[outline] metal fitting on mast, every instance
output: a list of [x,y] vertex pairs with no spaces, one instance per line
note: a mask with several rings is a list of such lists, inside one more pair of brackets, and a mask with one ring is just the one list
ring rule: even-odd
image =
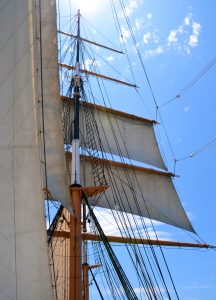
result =
[[81,82],[80,71],[80,64],[79,60],[80,54],[80,39],[79,41],[80,33],[80,10],[78,10],[77,31],[77,38],[78,36],[77,42],[76,63],[76,67],[75,65],[76,71],[75,76],[73,76],[72,81],[73,79],[74,95],[75,102],[74,123],[74,136],[72,142],[72,155],[71,174],[71,185],[76,184],[80,185],[80,153],[79,128],[79,124],[80,96],[80,86]]

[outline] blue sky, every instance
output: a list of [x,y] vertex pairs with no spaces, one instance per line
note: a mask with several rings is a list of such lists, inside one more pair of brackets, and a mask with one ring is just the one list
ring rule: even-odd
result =
[[[151,85],[157,102],[159,106],[174,98],[216,55],[216,42],[215,38],[216,18],[216,2],[212,0],[201,1],[173,0],[125,0],[126,8]],[[215,98],[216,94],[215,86],[216,64],[190,88],[185,94],[160,109],[161,114],[171,143],[175,159],[180,159],[189,155],[216,138],[216,124],[215,120],[216,104]],[[207,243],[216,244],[216,209],[215,194],[216,147],[212,147],[191,158],[177,162],[176,173],[181,176],[174,180],[178,193],[195,229],[200,237]],[[165,249],[164,251],[181,300],[216,300],[216,251]],[[122,31],[137,83],[143,101],[138,97],[136,92],[128,88],[106,83],[113,108],[129,112],[146,118],[155,118],[155,106],[145,77],[134,49],[129,31],[121,14],[119,5],[117,5],[118,13]],[[112,47],[111,41],[118,48],[122,46],[116,33],[110,8],[110,1],[106,0],[71,1],[71,9],[73,15],[79,5],[82,14],[96,29],[91,27],[90,32],[91,36],[100,43],[104,43]],[[100,57],[102,56],[128,79],[133,81],[128,68],[126,57],[98,49],[96,51],[100,56],[96,56],[96,60],[101,72],[114,77],[119,77],[118,73],[108,66]],[[163,238],[176,239],[180,241],[190,240],[194,241],[187,233],[159,224],[157,228]],[[173,171],[173,156],[170,150],[162,125],[159,125],[160,145],[163,145],[167,166]],[[62,15],[68,16],[69,1],[64,1],[62,8]],[[68,22],[66,17],[63,21]],[[109,41],[104,38],[105,35]],[[103,37],[99,32],[103,33]]]

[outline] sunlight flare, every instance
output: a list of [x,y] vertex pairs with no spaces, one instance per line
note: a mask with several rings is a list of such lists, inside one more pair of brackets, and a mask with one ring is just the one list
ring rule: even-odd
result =
[[81,10],[81,13],[96,13],[100,11],[103,6],[103,1],[99,0],[90,0],[92,1],[86,0],[75,0],[75,4],[77,8]]

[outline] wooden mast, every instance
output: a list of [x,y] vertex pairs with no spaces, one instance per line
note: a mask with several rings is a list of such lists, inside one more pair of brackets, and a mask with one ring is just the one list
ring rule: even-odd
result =
[[88,272],[90,268],[96,268],[100,265],[89,266],[87,262],[87,254],[85,254],[84,262],[82,266],[82,235],[81,208],[82,194],[84,193],[88,196],[92,196],[101,193],[109,187],[107,186],[99,186],[81,187],[80,174],[80,143],[79,136],[80,100],[80,88],[81,80],[80,71],[81,73],[80,64],[80,10],[78,10],[77,27],[77,42],[76,57],[75,76],[72,77],[74,90],[73,97],[75,103],[74,110],[74,135],[72,141],[72,148],[71,177],[70,196],[74,214],[70,216],[70,252],[69,275],[69,300],[89,300],[89,293]]
[[69,269],[70,273],[69,278],[69,300],[81,300],[81,294],[82,288],[81,284],[82,280],[82,270],[81,263],[82,265],[81,256],[81,190],[73,185],[70,189],[71,200],[75,216],[76,217],[70,216],[70,265]]
[[[88,300],[89,298],[89,267],[87,254],[88,248],[87,250],[88,244],[88,242],[87,241],[83,241],[83,262],[82,266],[83,274],[83,278],[82,282],[83,288],[83,300]],[[87,218],[86,211],[86,205],[87,204],[83,203],[83,233],[87,233],[87,229],[86,218]],[[85,182],[85,179],[84,180]]]
[[70,190],[71,202],[74,212],[74,216],[70,215],[70,265],[69,272],[70,270],[69,281],[69,300],[81,300],[82,292],[82,272],[81,237],[81,194],[82,192],[80,188],[80,157],[79,148],[80,144],[79,139],[79,116],[80,82],[80,64],[79,60],[80,50],[80,42],[79,38],[80,34],[80,10],[78,10],[77,27],[77,37],[76,68],[76,72],[74,78],[73,76],[74,96],[75,101],[74,136],[72,142],[72,147],[73,155],[72,159],[71,176],[71,185]]

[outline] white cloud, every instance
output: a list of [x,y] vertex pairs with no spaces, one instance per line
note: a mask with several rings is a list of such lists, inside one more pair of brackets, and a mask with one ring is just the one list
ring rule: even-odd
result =
[[129,4],[125,7],[125,12],[127,16],[131,16],[129,15],[133,14],[134,11],[137,7],[138,9],[139,4],[143,1],[139,0],[131,0]]
[[[184,19],[184,21],[179,25],[177,29],[172,29],[167,39],[167,42],[168,46],[171,46],[178,51],[182,51],[183,49],[189,56],[191,53],[191,47],[196,47],[198,44],[199,40],[199,36],[201,28],[201,25],[197,22],[193,20],[193,15],[192,13],[188,13]],[[191,29],[192,33],[188,33]]]
[[152,31],[154,32],[147,32],[145,35],[144,33],[143,40],[145,44],[148,44],[150,41],[156,44],[159,43],[159,38],[157,32],[157,30]]
[[98,60],[93,59],[89,59],[89,58],[85,60],[84,65],[84,69],[88,70],[92,69],[90,68],[94,66],[100,67],[102,66],[102,62]]
[[201,29],[201,25],[199,23],[195,22],[192,23],[193,32],[195,35],[199,35]]
[[146,13],[146,17],[149,19],[152,19],[152,13],[148,13],[147,15]]
[[181,34],[185,33],[184,32],[183,26],[181,24],[178,28],[178,32]]
[[185,17],[184,22],[184,23],[187,27],[188,26],[191,24],[192,13],[190,13]]
[[145,44],[149,44],[148,43],[152,35],[150,32],[148,32],[143,36],[143,40]]
[[189,110],[189,107],[184,107],[184,111],[186,114]]
[[[140,216],[134,216],[130,214],[123,213],[119,213],[118,211],[113,212],[113,214],[110,210],[98,208],[94,210],[94,211],[97,218],[101,226],[103,227],[105,234],[110,235],[114,235],[119,236],[123,234],[127,235],[129,229],[135,236],[139,237],[140,233],[145,239],[146,234],[143,228],[143,221],[148,229],[148,234],[151,239],[156,239],[155,232],[152,227],[152,224],[157,227],[164,225],[157,221],[152,221],[148,219],[139,217]],[[171,234],[161,230],[157,230],[157,236],[162,239],[169,239]],[[128,224],[128,228],[125,229],[125,222],[129,223]]]
[[137,30],[140,30],[142,26],[143,20],[139,18],[138,17],[135,21],[135,26]]
[[189,46],[187,45],[186,45],[183,47],[187,54],[190,55],[191,54],[191,50]]
[[145,51],[144,56],[146,57],[144,58],[148,58],[151,57],[156,56],[163,53],[164,51],[164,47],[162,46],[161,46],[157,47],[157,48]]
[[185,19],[186,20],[184,20],[186,25],[189,26],[190,22],[190,20],[187,16]]
[[122,27],[121,29],[122,39],[125,41],[123,42],[127,42],[127,41],[130,36],[130,31],[124,27]]
[[198,42],[198,37],[196,35],[192,34],[193,35],[190,35],[188,44],[193,47],[197,46]]
[[[145,288],[143,287],[137,287],[139,288],[135,288],[134,290],[137,295],[140,294],[146,294],[146,286]],[[157,288],[159,287],[155,287],[155,291],[162,293],[166,292],[164,291],[166,290],[162,287]],[[151,291],[150,292],[151,294]]]
[[177,36],[176,38],[177,31],[171,30],[171,31],[167,39],[168,43],[169,44],[175,42],[179,41],[178,40]]
[[84,64],[84,68],[88,70],[89,70],[92,65],[95,65],[95,61],[93,59],[89,59],[89,58],[85,60]]
[[[160,32],[156,29],[146,32],[143,38],[144,43],[147,44],[153,43],[158,44],[157,48],[146,50],[144,54],[145,58],[153,57],[160,54],[164,52],[173,50],[180,53],[183,52],[190,55],[194,47],[198,46],[200,33],[201,29],[201,24],[194,20],[194,15],[190,12],[185,16],[180,24],[175,28],[171,28],[165,42],[159,45],[160,40],[158,37]],[[152,19],[152,14],[150,13],[145,16],[149,19]],[[189,12],[191,9],[189,7]]]
[[113,56],[108,56],[106,59],[106,60],[111,62],[112,61],[114,60]]
[[193,33],[190,35],[188,45],[190,45],[192,47],[196,47],[198,44],[200,31],[201,29],[201,25],[198,23],[194,21],[193,20],[192,25]]

